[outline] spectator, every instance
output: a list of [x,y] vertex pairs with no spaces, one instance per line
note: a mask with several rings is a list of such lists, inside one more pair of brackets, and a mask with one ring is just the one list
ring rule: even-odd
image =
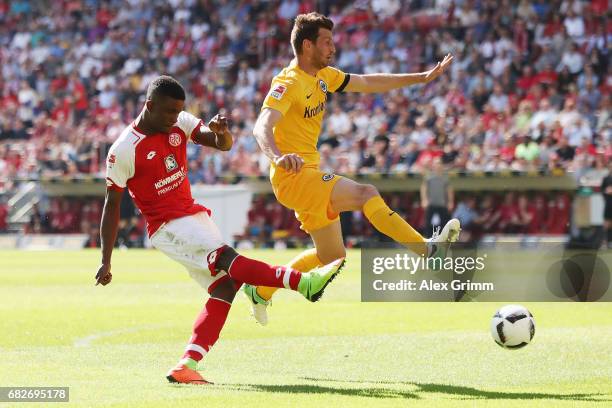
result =
[[352,123],[349,116],[340,106],[336,104],[333,109],[332,113],[329,117],[327,121],[327,129],[330,134],[340,138],[344,136],[350,132],[352,127]]
[[567,138],[562,136],[559,140],[557,149],[556,153],[560,159],[566,162],[570,162],[573,160],[575,153],[575,148],[569,145]]
[[574,76],[578,74],[582,71],[584,62],[584,58],[579,49],[578,44],[572,43],[563,54],[561,58],[561,61],[557,69],[560,72],[564,67],[568,69],[570,73]]
[[481,215],[477,222],[482,226],[482,233],[493,233],[498,232],[498,224],[500,220],[501,215],[499,210],[494,206],[493,195],[486,195],[481,202],[480,211]]
[[579,93],[579,103],[583,111],[590,112],[594,112],[599,105],[601,99],[601,95],[600,91],[596,88],[592,78],[587,78],[584,83],[584,87],[581,87]]
[[539,108],[530,119],[530,126],[531,130],[539,129],[541,124],[544,126],[544,129],[551,127],[556,119],[557,115],[556,111],[551,107],[550,102],[546,97],[539,102]]
[[522,142],[516,146],[515,153],[515,157],[518,159],[522,159],[528,162],[532,162],[538,159],[540,155],[540,150],[538,144],[534,141],[528,136],[524,136]]
[[435,158],[432,163],[433,169],[432,173],[425,177],[421,185],[421,205],[425,210],[425,231],[430,231],[437,227],[445,225],[450,219],[450,214],[454,207],[454,191],[449,182],[447,175],[444,174],[444,170],[440,158]]
[[581,41],[585,34],[585,25],[582,16],[576,14],[575,9],[569,9],[566,17],[563,23],[566,31],[569,36],[575,41]]
[[469,196],[457,203],[457,206],[452,215],[453,218],[459,219],[462,229],[462,241],[469,241],[474,240],[475,236],[474,235],[478,230],[479,215],[476,208],[476,198],[473,196]]
[[520,228],[519,208],[515,199],[514,193],[510,192],[505,193],[503,201],[499,208],[499,218],[498,231],[504,233],[518,233]]
[[493,93],[490,97],[488,102],[491,106],[495,112],[505,112],[509,107],[509,100],[508,95],[504,93],[502,88],[500,84],[495,84],[493,89]]
[[559,194],[548,202],[548,212],[547,224],[545,227],[546,232],[550,234],[563,234],[567,232],[569,224],[569,216],[570,218],[569,209],[570,209],[569,202],[569,198],[563,194]]
[[374,139],[372,150],[363,158],[360,169],[367,172],[371,170],[378,173],[388,172],[391,164],[391,158],[389,154],[390,139],[384,134],[379,134]]
[[31,233],[46,233],[50,232],[50,227],[49,218],[46,214],[42,212],[38,204],[34,204],[31,212],[30,217],[29,225],[27,231]]
[[527,197],[525,194],[520,194],[518,198],[516,218],[515,217],[514,224],[517,232],[522,233],[527,233],[530,227],[534,221],[536,212],[535,207],[529,205]]

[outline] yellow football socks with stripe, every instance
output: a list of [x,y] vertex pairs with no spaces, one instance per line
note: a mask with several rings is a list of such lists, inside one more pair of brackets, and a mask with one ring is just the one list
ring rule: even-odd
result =
[[363,207],[363,212],[366,217],[377,230],[393,239],[397,242],[407,247],[418,255],[426,256],[427,252],[426,240],[409,224],[395,212],[389,208],[380,196],[375,196],[368,200]]

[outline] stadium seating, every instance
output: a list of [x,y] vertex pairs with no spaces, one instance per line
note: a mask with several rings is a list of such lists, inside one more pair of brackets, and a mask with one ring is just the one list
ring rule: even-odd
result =
[[[381,8],[378,1],[321,1],[302,1],[297,13],[316,9],[330,15],[335,22],[336,66],[348,72],[413,72],[433,66],[448,51],[456,56],[449,74],[425,87],[417,86],[383,95],[331,95],[321,140],[322,167],[341,173],[424,172],[435,157],[441,157],[447,168],[462,171],[572,171],[583,175],[612,157],[611,130],[609,46],[612,36],[606,1],[501,2],[489,1],[394,1],[392,7]],[[252,136],[253,125],[272,76],[292,59],[288,40],[294,2],[224,1],[220,7],[214,2],[64,0],[62,13],[51,12],[42,2],[0,2],[1,40],[0,123],[0,194],[11,194],[19,180],[48,176],[103,175],[105,157],[111,143],[140,110],[148,81],[160,73],[171,73],[185,85],[189,93],[188,110],[207,119],[219,111],[231,116],[236,142],[230,153],[213,155],[209,150],[190,147],[190,180],[194,183],[220,183],[228,175],[265,176],[268,164]],[[67,209],[75,218],[61,213],[64,203],[51,204],[49,226],[31,225],[32,231],[46,228],[56,232],[94,230],[97,220],[84,207]],[[266,236],[276,230],[300,233],[288,216],[287,225],[259,227],[262,218],[254,215],[247,235]],[[544,229],[559,231],[566,227],[545,223]],[[142,228],[130,223],[128,229]]]

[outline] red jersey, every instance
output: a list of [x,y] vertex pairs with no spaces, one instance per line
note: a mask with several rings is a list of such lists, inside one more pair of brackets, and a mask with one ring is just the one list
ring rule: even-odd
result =
[[134,124],[128,126],[110,148],[107,158],[106,182],[109,188],[121,191],[127,186],[128,190],[136,205],[146,218],[149,237],[153,235],[158,228],[168,221],[204,211],[211,212],[207,208],[195,203],[191,191],[188,179],[187,152],[187,143],[197,128],[203,125],[203,121],[184,111],[179,114],[177,122],[169,133],[161,133],[146,135],[139,131]]

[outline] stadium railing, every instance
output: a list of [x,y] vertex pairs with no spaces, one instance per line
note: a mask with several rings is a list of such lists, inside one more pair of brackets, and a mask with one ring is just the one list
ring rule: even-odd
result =
[[[456,191],[500,191],[509,190],[513,191],[538,190],[548,191],[552,190],[575,191],[578,185],[572,174],[562,171],[551,172],[542,170],[525,172],[515,171],[487,172],[476,172],[456,171],[450,170],[448,174],[451,184]],[[23,179],[19,181],[37,181],[48,196],[103,196],[105,192],[105,178],[89,175],[84,176],[42,177],[38,179]],[[382,173],[378,174],[342,174],[353,179],[373,184],[382,192],[418,191],[422,180],[422,173]],[[246,184],[253,193],[271,193],[272,189],[267,175],[255,176],[245,176],[229,174],[220,177],[223,184]]]

